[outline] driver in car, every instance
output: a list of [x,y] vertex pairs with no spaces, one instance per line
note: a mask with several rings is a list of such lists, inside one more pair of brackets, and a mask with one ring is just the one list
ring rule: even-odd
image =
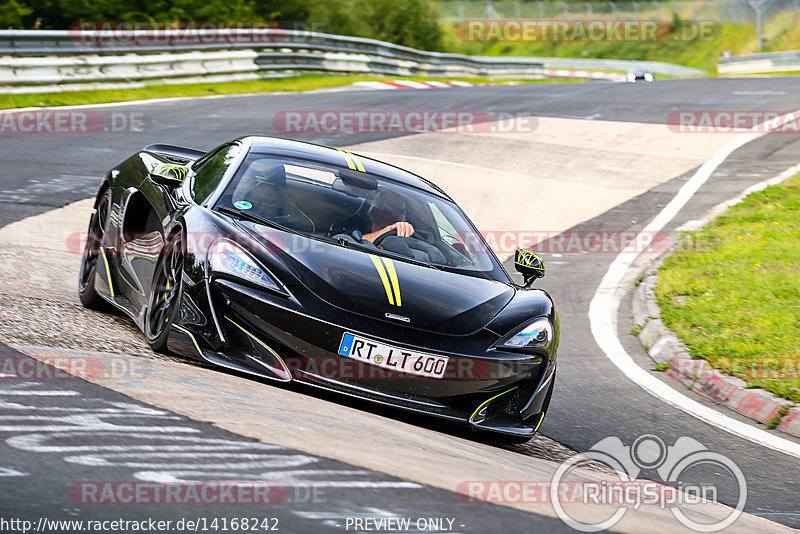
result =
[[373,242],[378,236],[396,229],[398,237],[411,237],[414,233],[414,227],[408,222],[404,221],[405,217],[403,200],[397,194],[387,190],[379,190],[368,211],[368,215],[372,224],[371,232],[363,235],[361,239]]
[[[401,196],[387,189],[380,189],[373,200],[367,213],[372,224],[371,232],[363,235],[362,239],[370,242],[383,249],[425,262],[446,265],[447,261],[443,253],[434,246],[421,239],[410,239],[415,233],[414,227],[405,220],[405,203]],[[396,235],[384,235],[395,230]]]

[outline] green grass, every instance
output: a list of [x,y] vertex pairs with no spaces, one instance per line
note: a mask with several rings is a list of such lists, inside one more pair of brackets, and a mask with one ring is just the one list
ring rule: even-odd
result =
[[677,251],[668,257],[660,269],[656,292],[664,321],[688,346],[693,357],[702,358],[724,373],[740,377],[752,387],[759,387],[795,402],[800,402],[800,174],[790,180],[751,195],[701,231],[686,235]]
[[755,29],[749,26],[734,24],[723,24],[718,27],[718,31],[713,32],[712,39],[674,40],[663,42],[558,42],[531,41],[518,43],[510,42],[465,42],[459,39],[455,26],[446,28],[446,42],[449,49],[456,52],[477,55],[507,55],[615,59],[661,61],[699,68],[711,73],[716,72],[717,58],[725,51],[730,51],[734,54],[751,53],[757,51]]
[[[800,70],[795,70],[793,71],[767,72],[748,73],[748,75],[757,76],[769,76],[773,77],[788,76],[796,76],[800,75]],[[722,76],[741,76],[741,74],[732,73],[732,74],[719,75]]]
[[710,72],[717,72],[717,59],[725,49],[735,54],[755,52],[755,31],[752,27],[735,24],[723,24],[713,35],[713,40],[679,40],[663,42],[545,42],[537,41],[517,43],[507,42],[460,42],[453,27],[449,29],[448,42],[450,47],[461,53],[480,55],[496,55],[617,59],[660,61],[698,68]]
[[[491,81],[487,78],[452,78],[356,76],[338,75],[308,75],[279,78],[268,78],[256,80],[217,83],[155,84],[140,88],[118,89],[106,89],[28,94],[0,94],[0,109],[8,109],[26,107],[41,107],[103,103],[162,98],[260,93],[309,91],[344,86],[360,81],[390,80],[441,81],[468,81],[474,83],[486,83]],[[495,79],[490,82],[496,84],[521,83],[563,83],[571,80],[523,80]]]

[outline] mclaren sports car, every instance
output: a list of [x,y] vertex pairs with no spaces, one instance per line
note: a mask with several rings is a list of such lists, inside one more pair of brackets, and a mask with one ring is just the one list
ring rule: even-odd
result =
[[110,170],[102,181],[90,219],[79,277],[79,296],[86,308],[117,308],[134,320],[152,348],[281,382],[298,382],[380,403],[457,421],[502,440],[519,442],[531,439],[545,416],[554,386],[559,335],[559,318],[551,296],[531,284],[544,274],[544,262],[530,250],[517,250],[513,261],[524,282],[516,284],[473,224],[451,198],[431,181],[389,164],[338,149],[278,138],[247,136],[226,143],[208,152],[162,144],[148,146]]

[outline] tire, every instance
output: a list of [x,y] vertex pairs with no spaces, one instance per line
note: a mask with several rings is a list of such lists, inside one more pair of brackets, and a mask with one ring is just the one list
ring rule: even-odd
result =
[[102,195],[97,207],[90,219],[87,234],[87,240],[85,245],[79,273],[78,288],[79,298],[83,306],[87,308],[102,311],[108,310],[111,306],[95,291],[95,277],[100,260],[100,249],[110,210],[111,201],[110,193],[107,189]]
[[168,241],[161,254],[156,267],[144,322],[144,333],[151,348],[156,352],[167,353],[167,342],[172,324],[178,316],[183,289],[182,283],[184,255],[182,248],[181,234],[176,234]]

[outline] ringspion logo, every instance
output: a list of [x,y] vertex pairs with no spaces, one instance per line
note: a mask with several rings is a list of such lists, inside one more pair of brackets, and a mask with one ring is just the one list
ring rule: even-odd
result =
[[[573,456],[561,463],[550,480],[472,480],[460,482],[456,491],[459,499],[466,503],[550,503],[558,517],[573,529],[582,532],[599,532],[612,529],[631,509],[635,510],[644,505],[668,509],[679,523],[696,532],[713,533],[727,528],[741,516],[747,499],[747,483],[741,470],[735,462],[725,455],[711,451],[695,439],[685,436],[668,445],[658,436],[648,434],[637,437],[629,446],[616,436],[605,438],[594,445],[587,451]],[[702,513],[688,515],[693,506],[718,501],[722,486],[734,494],[735,506],[722,518]],[[606,478],[587,477],[576,470],[588,464],[600,462],[616,473]],[[597,509],[590,509],[590,505],[599,505]],[[645,471],[651,478],[644,478]]]

